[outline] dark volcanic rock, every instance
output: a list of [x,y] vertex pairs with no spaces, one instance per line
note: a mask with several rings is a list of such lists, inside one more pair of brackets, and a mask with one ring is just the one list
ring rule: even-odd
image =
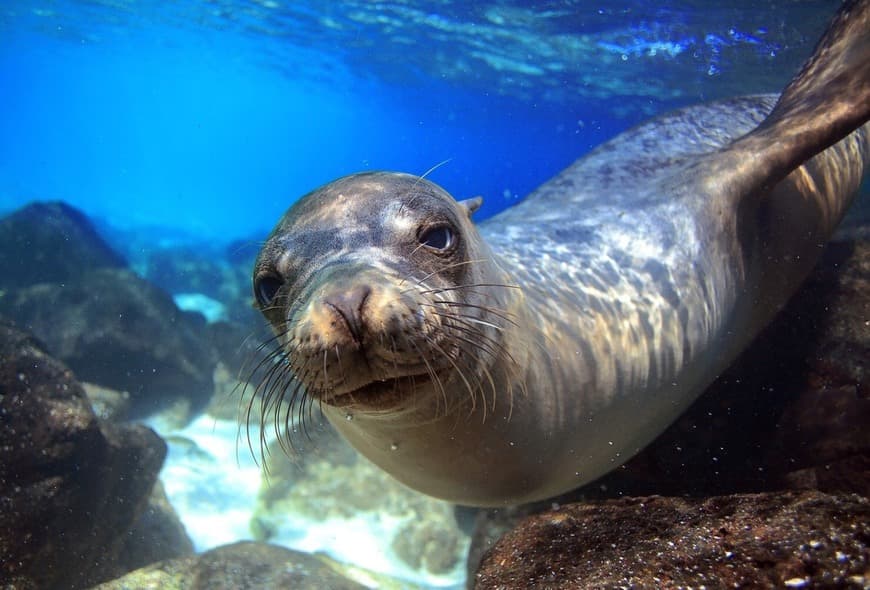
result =
[[88,219],[81,212],[63,203],[32,203],[0,220],[0,288],[19,288],[38,283],[62,283],[76,277],[85,269],[108,268],[123,268],[126,264],[123,259],[108,246],[96,232]]
[[0,310],[46,342],[50,352],[69,365],[80,379],[129,393],[132,416],[147,414],[179,399],[189,399],[194,410],[205,406],[213,391],[212,376],[216,360],[201,316],[180,311],[168,295],[130,271],[122,269],[100,269],[84,272],[62,285],[41,283],[0,296]]
[[688,499],[659,497],[633,498],[563,506],[557,510],[533,516],[502,538],[485,556],[474,580],[477,590],[498,589],[663,588],[692,587],[723,588],[745,587],[758,588],[802,587],[807,588],[863,588],[870,582],[867,574],[870,563],[870,501],[855,495],[831,496],[817,492],[788,492],[778,494],[740,495],[703,499]]
[[799,488],[812,488],[830,491],[854,491],[870,497],[870,356],[870,240],[848,243],[834,243],[829,246],[822,263],[783,315],[782,322],[805,327],[812,337],[810,354],[806,354],[803,385],[789,400],[776,425],[774,442],[767,455],[768,464],[781,467],[776,473],[780,485]]
[[118,575],[138,569],[157,562],[194,554],[194,548],[181,521],[167,498],[162,483],[158,480],[154,486],[147,505],[126,536],[124,546],[118,558]]
[[243,542],[217,548],[202,554],[167,561],[136,571],[116,580],[101,585],[94,590],[124,590],[132,588],[182,588],[218,590],[288,590],[363,590],[365,587],[338,574],[317,557],[283,548],[261,543]]
[[66,367],[48,355],[34,339],[5,322],[0,322],[0,483],[0,587],[53,589],[83,588],[117,574],[116,559],[126,540],[126,534],[144,507],[165,455],[165,445],[155,433],[141,426],[115,426],[99,423],[89,405],[83,390]]

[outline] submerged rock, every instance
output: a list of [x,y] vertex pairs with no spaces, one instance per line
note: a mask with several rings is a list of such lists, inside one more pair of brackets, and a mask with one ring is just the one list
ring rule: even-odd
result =
[[130,530],[143,511],[167,450],[159,436],[143,426],[117,426],[97,420],[84,392],[67,367],[47,354],[35,339],[5,321],[0,321],[0,486],[0,587],[52,589],[84,588],[118,574],[119,558]]
[[[857,492],[870,497],[870,354],[870,239],[836,243],[830,244],[822,263],[783,315],[781,322],[806,328],[812,338],[809,354],[805,355],[804,384],[788,402],[774,429],[775,439],[767,455],[768,463],[780,465],[777,483],[785,487]],[[870,237],[870,225],[865,234]]]
[[[180,399],[188,400],[191,414],[205,406],[213,392],[212,374],[218,359],[201,315],[180,311],[169,295],[124,267],[124,261],[101,240],[85,216],[65,204],[37,204],[28,206],[0,220],[0,274],[6,282],[0,290],[0,311],[39,337],[52,353],[72,368],[80,379],[129,394],[131,417],[142,416]],[[7,252],[1,249],[6,242],[15,247]]]
[[788,492],[777,494],[756,494],[698,499],[656,497],[619,499],[569,505],[530,517],[505,536],[486,554],[473,581],[477,590],[500,589],[541,589],[693,587],[812,588],[822,587],[861,588],[870,583],[867,573],[870,562],[870,501],[857,495],[830,496],[819,492]]
[[214,590],[238,590],[242,589],[273,590],[291,589],[296,590],[362,590],[366,587],[339,574],[317,557],[264,543],[243,542],[217,548],[199,555],[193,555],[163,562],[133,572],[119,579],[99,585],[93,590],[124,590],[136,588],[160,588],[164,590],[199,588]]
[[87,217],[79,211],[62,202],[32,203],[0,219],[0,289],[20,288],[39,283],[62,283],[76,278],[85,269],[110,268],[124,268],[126,263],[97,233]]
[[194,409],[204,407],[213,392],[212,375],[216,361],[207,340],[204,322],[179,310],[169,296],[126,269],[98,269],[84,272],[62,285],[41,283],[18,290],[0,299],[0,308],[47,343],[51,352],[70,366],[81,379],[129,393],[132,416],[144,415],[178,399],[189,399]]
[[119,572],[129,572],[157,562],[194,554],[194,548],[181,521],[168,500],[162,483],[158,480],[154,485],[146,506],[126,536],[126,540],[119,557]]

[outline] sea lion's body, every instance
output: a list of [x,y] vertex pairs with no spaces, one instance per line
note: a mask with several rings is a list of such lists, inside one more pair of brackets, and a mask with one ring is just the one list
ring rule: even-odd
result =
[[[854,3],[822,44],[823,49],[777,103],[776,96],[747,97],[678,111],[623,134],[565,170],[519,204],[474,229],[467,219],[479,203],[454,201],[438,187],[412,176],[381,173],[350,176],[317,190],[292,207],[270,237],[257,262],[255,281],[260,305],[280,336],[285,363],[335,426],[360,452],[408,485],[432,495],[465,504],[494,505],[532,501],[570,490],[615,468],[648,443],[676,418],[771,318],[803,280],[855,194],[870,158],[868,10],[867,1]],[[278,379],[265,387],[271,394],[288,383]]]

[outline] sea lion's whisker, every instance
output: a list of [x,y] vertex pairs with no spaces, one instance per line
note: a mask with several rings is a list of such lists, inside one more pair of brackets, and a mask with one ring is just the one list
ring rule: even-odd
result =
[[[485,422],[487,417],[486,398],[486,393],[484,389],[484,378],[489,385],[490,390],[492,393],[492,404],[491,408],[494,414],[496,407],[496,398],[498,394],[497,387],[491,372],[487,363],[479,362],[470,363],[470,368],[479,370],[482,374],[483,378],[477,378],[477,389],[479,390],[484,406],[481,423]],[[469,358],[477,361],[475,353],[479,347],[478,343],[465,339],[461,339],[472,347],[469,349],[463,349]]]
[[[433,166],[417,178],[408,190],[408,193],[413,192],[416,188],[428,175],[449,162],[453,159],[449,158]],[[401,211],[403,207],[410,207],[418,197],[422,195],[422,193],[418,193],[418,195],[410,198],[409,200],[403,200],[398,211]]]
[[[452,291],[480,287],[504,288],[513,289],[521,289],[520,285],[516,285],[504,283],[467,283],[463,284],[460,284],[442,287],[431,288],[431,292],[439,291]],[[426,293],[430,291],[424,291],[421,293]]]
[[[424,337],[431,346],[442,354],[454,368],[465,385],[473,400],[475,397],[475,389],[468,380],[465,374],[456,363],[450,354],[447,353],[438,343],[435,339],[425,334]],[[446,411],[447,401],[445,398],[445,409]]]
[[265,340],[261,343],[255,348],[255,352],[260,352],[264,349],[272,344],[276,343],[280,343],[280,339],[286,336],[290,331],[290,327],[288,325],[286,328],[279,331],[275,333],[269,338]]
[[461,324],[470,334],[477,335],[482,338],[487,338],[495,344],[502,344],[489,336],[478,327],[478,325],[483,325],[487,327],[492,328],[500,333],[504,330],[496,325],[488,323],[472,316],[454,313],[448,310],[443,310],[436,308],[431,312],[438,316],[456,323],[450,324],[453,328]]
[[259,393],[262,407],[268,407],[276,391],[286,377],[288,369],[289,358],[287,363],[275,362],[267,371],[258,385],[255,393]]
[[429,168],[426,172],[419,176],[412,187],[416,187],[420,182],[424,180],[432,173],[436,170],[445,165],[451,162],[454,159],[452,158],[447,158]]
[[[286,411],[290,412],[294,402],[299,385],[298,376],[304,377],[307,372],[305,366],[293,366],[293,355],[286,353],[285,358],[287,362],[280,362],[271,367],[257,388],[261,390],[260,425],[260,443],[261,453],[266,446],[266,430],[262,426],[269,422],[268,417],[272,415],[273,429],[282,449],[285,449],[281,433],[281,423],[287,419],[282,419],[281,415],[282,407],[287,407]],[[292,392],[288,398],[288,390],[292,387]]]
[[488,343],[495,348],[499,352],[506,355],[513,364],[517,363],[506,346],[500,341],[488,335],[469,321],[467,316],[434,310],[433,314],[450,321],[449,325],[451,329],[463,331],[473,337],[477,338],[482,342]]
[[504,328],[493,323],[482,320],[469,316],[463,316],[463,319],[468,322],[476,323],[496,330],[502,332]]
[[[468,344],[468,349],[458,345],[456,351],[468,353],[452,355],[442,349],[439,343],[430,337],[426,337],[427,341],[444,355],[459,374],[468,387],[472,404],[471,414],[477,406],[477,391],[480,390],[482,395],[482,382],[476,374],[476,370],[481,368],[488,372],[484,363],[480,363],[475,351],[482,348],[490,354],[494,354],[492,350],[485,347],[480,343],[456,334],[451,334],[450,339]],[[488,338],[477,330],[465,329],[484,341]],[[474,384],[470,386],[466,373],[462,368],[463,367],[473,376]],[[456,405],[461,405],[461,398],[456,401]],[[457,326],[450,326],[450,330],[456,330]]]
[[425,247],[425,244],[420,243],[422,244],[419,244],[412,250],[408,256],[409,258],[413,256],[415,254],[421,249]]
[[[433,271],[417,280],[416,286],[419,287],[423,285],[427,280],[436,275],[447,270],[461,266],[474,264],[478,263],[487,262],[487,259],[474,259],[472,260],[460,261],[442,266],[437,270]],[[420,292],[423,294],[429,292],[424,290]],[[415,253],[419,246],[414,251]]]
[[[278,380],[285,369],[278,363],[275,363],[270,367],[256,387],[251,397],[249,408],[249,416],[255,402],[259,399],[260,405],[260,421],[263,422],[264,412],[266,408],[270,405],[272,396]],[[250,423],[250,417],[247,422]]]
[[516,315],[490,306],[467,303],[468,302],[455,302],[447,300],[433,300],[433,303],[449,307],[454,307],[476,309],[480,310],[504,320],[519,328],[519,326],[515,319],[511,318],[510,315]]
[[[492,404],[491,409],[494,414],[496,410],[496,401],[499,396],[498,389],[494,380],[492,376],[491,372],[487,366],[483,366],[482,370],[489,383],[492,394]],[[485,401],[485,394],[484,396],[484,403]]]
[[[413,339],[410,340],[412,345],[417,351],[420,358],[423,362],[427,369],[427,372],[433,382],[437,385],[445,404],[445,411],[448,404],[448,398],[445,390],[443,384],[432,366],[426,356]],[[436,415],[437,413],[437,405],[436,407]]]
[[[281,449],[285,449],[280,431],[282,402],[286,395],[286,391],[290,380],[286,366],[284,366],[270,382],[268,390],[261,400],[261,424],[267,424],[270,414],[273,431]],[[265,428],[261,428],[260,433],[260,443],[261,455],[268,449],[267,440],[267,432]]]
[[[274,358],[284,355],[285,352],[280,340],[286,336],[289,331],[289,327],[288,330],[282,330],[256,347],[254,352],[250,355],[248,359],[240,370],[240,372],[247,372],[246,383],[251,381],[252,377],[261,369],[263,365],[274,360]],[[265,348],[274,344],[278,345],[267,354],[262,356],[260,361],[252,368],[248,372],[246,370],[254,357],[259,355]]]
[[[275,406],[274,424],[276,437],[283,452],[289,455],[294,455],[296,451],[293,434],[294,430],[293,426],[296,422],[307,438],[307,427],[304,419],[305,391],[304,380],[307,375],[307,371],[297,376],[292,376],[282,391],[281,399]],[[288,389],[291,393],[287,395]],[[283,426],[283,434],[281,429]]]
[[[259,383],[255,388],[251,384],[251,379],[256,372],[263,364],[267,362],[268,357],[274,355],[276,351],[272,351],[266,358],[261,360],[249,373],[247,378],[243,382],[240,380],[233,389],[234,393],[241,385],[240,406],[239,410],[240,414],[239,426],[237,430],[237,441],[241,436],[241,421],[244,419],[247,443],[252,454],[253,454],[253,446],[250,437],[250,428],[253,406],[258,396]],[[249,400],[245,402],[249,388],[251,392]],[[266,345],[260,345],[257,350],[261,350]],[[246,360],[246,364],[250,362]]]
[[[308,429],[306,421],[304,418],[307,413],[308,419],[308,423],[314,423],[314,410],[315,400],[314,396],[308,395],[304,389],[302,394],[302,399],[300,403],[299,417],[305,434],[309,441],[312,440],[308,433]],[[318,405],[318,411],[322,412],[322,406]],[[301,385],[304,388],[304,384]]]
[[430,311],[433,316],[441,318],[444,329],[452,336],[456,336],[452,332],[457,332],[466,334],[470,337],[479,340],[483,344],[497,348],[501,348],[501,343],[494,338],[483,331],[476,325],[467,321],[463,316],[445,311],[435,310]]
[[340,347],[336,344],[333,349],[335,353],[337,365],[338,365],[339,375],[343,378],[345,375],[342,364],[341,358]]
[[[402,291],[401,295],[423,286],[430,278],[453,268],[468,265],[483,263],[488,261],[488,259],[473,259],[471,260],[461,261],[444,265],[433,271],[417,279],[416,283],[413,287],[409,287]],[[403,276],[399,282],[399,286],[404,285],[411,276]],[[421,244],[413,249],[410,255],[412,255],[425,245]],[[420,294],[425,294],[438,289],[436,288],[419,291]]]
[[518,362],[504,342],[484,334],[475,328],[465,328],[472,333],[476,333],[481,341],[482,342],[486,342],[495,349],[500,354],[504,355],[509,362],[509,366],[520,367]]
[[[284,366],[289,362],[289,354],[279,345],[262,357],[260,361],[249,371],[242,390],[241,402],[243,402],[253,377],[266,365],[270,363],[272,364],[263,376],[251,390],[251,394],[243,412],[246,431],[246,440],[253,455],[253,444],[250,437],[250,430],[254,404],[259,397],[261,401],[261,407],[266,407],[269,403],[269,398],[274,387],[272,381],[275,377],[276,372],[282,371]],[[261,352],[266,346],[276,343],[287,334],[284,330],[257,347],[257,352]],[[260,418],[262,423],[263,416],[261,412]]]
[[328,357],[329,353],[328,349],[324,348],[323,352],[322,371],[322,379],[323,387],[330,390],[330,385],[328,371]]
[[451,339],[457,340],[466,344],[472,348],[462,350],[466,352],[471,351],[481,350],[486,353],[494,359],[498,359],[498,352],[494,350],[488,345],[483,345],[480,343],[465,337],[458,334],[453,334]]

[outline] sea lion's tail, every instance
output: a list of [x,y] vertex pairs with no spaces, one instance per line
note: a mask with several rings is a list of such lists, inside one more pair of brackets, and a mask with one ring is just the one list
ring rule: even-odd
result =
[[870,0],[846,0],[800,72],[785,89],[773,110],[758,128],[735,142],[726,150],[744,154],[751,153],[753,162],[745,172],[743,195],[757,194],[776,184],[806,160],[841,140],[870,119]]

